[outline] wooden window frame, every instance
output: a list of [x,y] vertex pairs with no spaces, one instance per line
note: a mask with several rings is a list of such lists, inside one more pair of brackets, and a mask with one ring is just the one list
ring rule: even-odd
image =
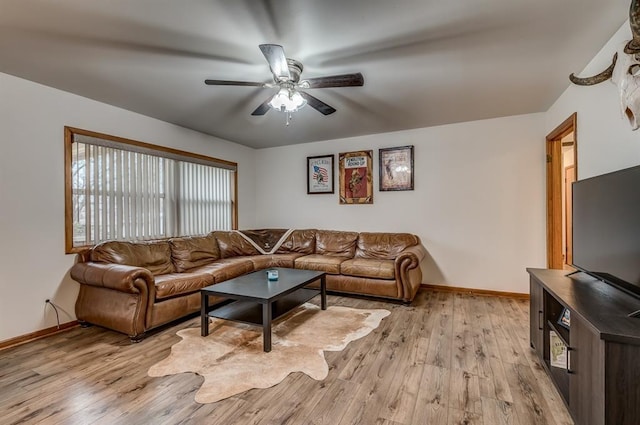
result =
[[92,247],[92,245],[80,246],[73,246],[73,208],[72,197],[73,193],[72,180],[72,147],[75,135],[79,135],[102,139],[121,144],[125,147],[130,146],[157,152],[158,156],[175,157],[182,157],[186,160],[191,159],[198,163],[208,163],[213,166],[228,168],[234,170],[232,184],[232,209],[231,216],[233,230],[238,228],[238,176],[237,163],[217,158],[152,144],[92,131],[66,126],[64,130],[65,202],[65,253],[70,254],[83,252]]

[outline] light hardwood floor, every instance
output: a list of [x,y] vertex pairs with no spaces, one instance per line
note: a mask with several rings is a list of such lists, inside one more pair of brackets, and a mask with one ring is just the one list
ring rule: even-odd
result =
[[168,355],[171,346],[180,340],[174,333],[179,329],[199,326],[199,319],[195,318],[163,330],[134,345],[125,336],[96,327],[85,329],[77,328],[0,352],[0,424],[28,423],[59,424],[247,424],[480,425],[573,424],[558,394],[529,346],[528,300],[422,290],[411,306],[333,296],[328,296],[329,304],[366,308],[387,308],[392,312],[373,333],[350,344],[344,351],[324,353],[331,369],[325,381],[316,381],[300,373],[290,374],[280,385],[267,389],[254,389],[217,403],[201,404],[194,402],[194,394],[203,379],[193,373],[158,378],[147,377],[147,368]]

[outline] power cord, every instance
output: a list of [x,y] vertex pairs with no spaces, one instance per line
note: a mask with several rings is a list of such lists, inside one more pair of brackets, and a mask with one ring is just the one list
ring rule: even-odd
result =
[[57,324],[57,328],[59,331],[60,327],[60,323],[58,310],[55,304],[53,304],[49,299],[45,299],[45,304],[47,304],[51,306],[54,310],[56,315]]

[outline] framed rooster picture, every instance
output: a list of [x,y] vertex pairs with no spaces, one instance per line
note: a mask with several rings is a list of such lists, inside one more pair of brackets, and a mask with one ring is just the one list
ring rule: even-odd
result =
[[330,155],[307,157],[307,194],[334,194],[334,154]]
[[340,193],[339,200],[340,204],[373,204],[373,183],[372,166],[373,150],[342,153],[339,154],[339,183]]

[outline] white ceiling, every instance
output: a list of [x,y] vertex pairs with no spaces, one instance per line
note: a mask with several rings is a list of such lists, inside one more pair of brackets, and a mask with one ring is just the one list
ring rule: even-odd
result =
[[[570,84],[567,75],[581,70],[628,17],[629,0],[256,0],[121,0],[99,1],[75,0],[0,0],[0,71],[256,148],[293,144],[505,116],[546,111]],[[285,115],[274,110],[259,118],[249,114],[275,90],[251,87],[204,86],[205,78],[272,82],[269,68],[257,45],[264,43],[283,44],[287,56],[305,64],[302,79],[361,71],[365,80],[364,87],[310,89],[310,93],[338,110],[328,117],[307,106],[295,114],[290,127],[285,126]]]

